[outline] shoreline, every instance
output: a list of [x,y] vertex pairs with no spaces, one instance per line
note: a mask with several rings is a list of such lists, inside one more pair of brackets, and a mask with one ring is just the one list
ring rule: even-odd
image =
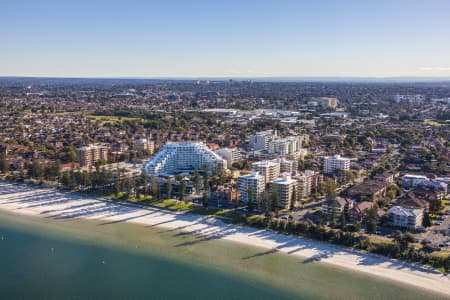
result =
[[450,278],[433,269],[396,260],[352,249],[295,236],[285,235],[270,231],[228,224],[214,217],[208,216],[201,216],[180,212],[173,212],[151,208],[105,201],[82,195],[65,193],[48,188],[38,188],[23,184],[16,184],[5,182],[0,182],[0,209],[14,214],[34,216],[42,218],[69,219],[90,219],[102,221],[107,224],[127,222],[189,233],[203,240],[218,239],[230,241],[262,249],[261,255],[277,252],[283,253],[301,258],[308,262],[320,262],[351,271],[355,271],[434,292],[450,297]]

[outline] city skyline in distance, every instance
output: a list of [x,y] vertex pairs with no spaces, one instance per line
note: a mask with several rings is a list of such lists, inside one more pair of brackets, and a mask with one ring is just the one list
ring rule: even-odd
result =
[[315,79],[360,80],[373,78],[382,79],[450,79],[450,42],[446,37],[450,22],[450,2],[441,0],[427,2],[418,0],[380,1],[373,3],[361,3],[357,1],[284,1],[282,5],[276,1],[228,1],[224,4],[198,0],[187,3],[180,1],[131,1],[126,5],[117,1],[100,1],[65,3],[51,1],[16,1],[6,3],[0,14],[0,30],[4,43],[0,53],[0,76],[72,77],[95,78],[185,78],[189,79],[208,78],[307,80]]

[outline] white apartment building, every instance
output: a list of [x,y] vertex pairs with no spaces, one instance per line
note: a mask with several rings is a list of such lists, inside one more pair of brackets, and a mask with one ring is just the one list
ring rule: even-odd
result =
[[337,98],[324,97],[320,97],[315,99],[319,104],[320,106],[324,108],[328,108],[335,109],[338,105],[339,102]]
[[405,188],[410,188],[415,187],[424,182],[429,180],[427,176],[421,175],[409,174],[405,174],[402,178],[402,187]]
[[272,154],[277,154],[281,156],[292,155],[293,155],[298,152],[302,145],[302,141],[300,137],[296,136],[291,136],[285,138],[277,139],[273,140],[268,143],[268,152]]
[[267,160],[264,161],[256,162],[252,164],[252,170],[253,172],[257,172],[262,175],[265,181],[265,183],[269,183],[269,182],[279,178],[280,174],[281,166],[279,162],[278,162]]
[[298,158],[300,156],[304,157],[307,153],[307,149],[303,148],[302,149],[302,145],[309,142],[309,135],[300,135],[298,136],[290,136],[283,138],[275,139],[271,140],[268,144],[268,149],[267,149],[269,153],[281,156],[290,156]]
[[305,170],[303,173],[304,176],[308,177],[311,184],[310,190],[312,192],[310,193],[317,192],[320,190],[323,180],[323,175],[319,172],[311,170]]
[[335,155],[333,156],[324,158],[324,173],[327,174],[331,174],[337,171],[338,170],[349,170],[350,168],[350,159],[342,157],[339,155]]
[[256,134],[250,136],[249,143],[251,148],[255,150],[267,150],[269,146],[269,142],[273,140],[277,135],[276,131],[272,130],[268,130],[266,131],[256,132]]
[[313,192],[317,192],[320,188],[321,184],[323,180],[323,176],[318,172],[310,170],[305,170],[305,171],[295,177],[295,178],[298,182],[298,189],[299,199],[303,199],[309,197]]
[[91,145],[82,147],[77,149],[77,153],[78,159],[79,162],[81,167],[89,167],[93,166],[96,162],[102,160],[106,162],[108,159],[108,146],[99,144],[97,145]]
[[295,171],[297,170],[297,165],[298,165],[296,160],[289,160],[285,158],[278,158],[271,161],[281,164],[280,165],[280,173],[287,173],[291,174]]
[[227,161],[211,150],[204,144],[200,142],[187,142],[175,143],[169,142],[164,145],[162,149],[155,154],[152,159],[147,162],[144,167],[148,175],[171,174],[181,172],[191,171],[196,169],[202,171],[205,165],[209,165],[209,170],[212,174],[217,168],[227,169]]
[[411,229],[415,229],[420,226],[422,226],[424,210],[422,209],[416,209],[404,208],[399,206],[395,206],[389,209],[387,213],[391,222],[394,227],[398,227]]
[[298,196],[301,200],[302,199],[309,197],[311,194],[311,176],[307,176],[306,174],[301,174],[294,178],[297,180],[298,184]]
[[446,182],[445,181],[441,181],[442,179],[437,178],[433,180],[425,176],[421,175],[409,174],[405,174],[402,178],[402,187],[408,189],[413,188],[419,186],[423,186],[430,187],[436,189],[442,190],[446,195],[448,191],[448,186]]
[[407,94],[398,94],[394,96],[394,100],[398,103],[403,102],[417,102],[419,103],[425,101],[425,96],[420,94],[409,95]]
[[134,147],[133,147],[135,151],[149,151],[152,155],[154,151],[154,142],[147,139],[141,138],[143,139],[139,139],[134,142]]
[[265,190],[265,184],[264,177],[260,174],[258,172],[254,172],[254,173],[238,177],[237,181],[237,185],[240,193],[240,200],[244,203],[248,203],[249,199],[255,204],[260,201],[263,194]]
[[[278,202],[279,207],[289,208],[291,201],[294,206],[297,201],[298,197],[297,188],[297,181],[291,178],[291,176],[285,174],[281,177],[274,180],[269,183],[271,192],[276,191],[279,196],[279,204]],[[296,192],[296,199],[292,198],[294,189]]]
[[235,162],[236,162],[242,159],[242,157],[240,151],[236,148],[222,148],[218,150],[217,149],[216,153],[227,161],[227,165],[230,166]]

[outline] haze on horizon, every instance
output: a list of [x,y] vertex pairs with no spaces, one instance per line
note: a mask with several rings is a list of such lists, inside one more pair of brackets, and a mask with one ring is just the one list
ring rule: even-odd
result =
[[2,41],[0,52],[0,76],[107,77],[372,77],[450,77],[450,41],[448,29],[450,25],[450,0],[388,0],[368,1],[346,0],[339,1],[323,0],[314,1],[292,0],[247,0],[211,1],[207,0],[111,1],[102,0],[56,1],[46,0],[40,1],[19,0],[15,1],[2,1],[0,12],[0,34]]

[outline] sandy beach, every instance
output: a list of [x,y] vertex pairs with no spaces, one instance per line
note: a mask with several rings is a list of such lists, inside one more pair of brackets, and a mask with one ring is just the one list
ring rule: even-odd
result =
[[278,252],[299,256],[311,262],[320,262],[376,276],[436,292],[450,296],[450,278],[437,271],[421,266],[394,260],[379,256],[299,237],[282,235],[271,231],[227,224],[213,217],[201,216],[117,203],[89,197],[77,194],[64,193],[48,188],[41,188],[5,182],[0,182],[0,210],[22,215],[28,215],[59,219],[75,219],[79,218],[100,220],[106,223],[130,222],[154,226],[191,233],[201,239],[221,239],[259,247],[262,254]]

